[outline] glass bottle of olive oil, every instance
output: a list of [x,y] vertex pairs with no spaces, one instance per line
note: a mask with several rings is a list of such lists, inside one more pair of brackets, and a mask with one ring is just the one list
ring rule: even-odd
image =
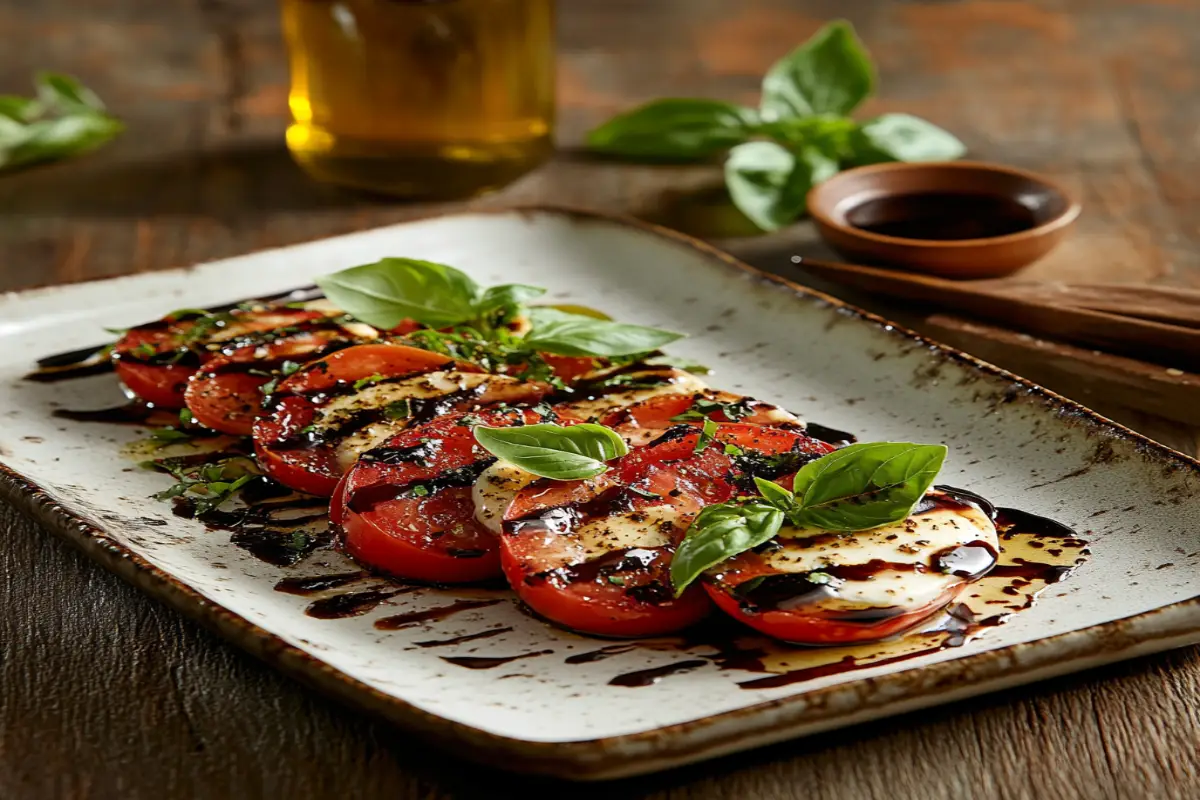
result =
[[554,0],[281,0],[292,75],[289,103],[293,121],[287,132],[287,145],[298,163],[317,179],[388,194],[413,197],[462,197],[502,186],[541,163],[551,152],[554,117]]

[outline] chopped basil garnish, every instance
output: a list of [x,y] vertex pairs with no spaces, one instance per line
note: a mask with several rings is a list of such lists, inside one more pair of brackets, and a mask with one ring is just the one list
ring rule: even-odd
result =
[[352,387],[356,390],[360,390],[385,380],[385,376],[380,373],[376,373],[354,381]]
[[247,484],[261,476],[257,466],[249,456],[236,455],[221,458],[211,463],[194,464],[187,458],[166,458],[143,462],[142,466],[169,473],[176,479],[176,483],[164,490],[153,495],[154,499],[165,500],[186,495],[195,495],[188,498],[193,515],[199,516],[216,509],[230,499]]
[[412,414],[411,405],[409,398],[405,398],[388,403],[384,408],[384,413],[389,419],[396,420],[408,419]]
[[719,427],[715,421],[705,418],[701,431],[694,448],[694,453],[700,453],[712,442]]
[[704,419],[715,413],[722,413],[729,422],[736,422],[748,416],[752,413],[749,399],[744,399],[733,402],[723,402],[702,397],[696,397],[689,409],[673,417],[671,421],[688,421]]

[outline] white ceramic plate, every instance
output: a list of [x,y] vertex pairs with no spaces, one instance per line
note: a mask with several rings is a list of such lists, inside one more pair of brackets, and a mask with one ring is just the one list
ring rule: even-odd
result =
[[[21,293],[0,300],[0,491],[109,567],[294,675],[482,760],[513,768],[579,778],[613,777],[643,772],[946,701],[1200,640],[1200,531],[1197,527],[1200,465],[1006,373],[914,336],[829,298],[759,273],[687,237],[633,223],[575,212],[535,209],[442,217],[239,257],[193,268]],[[1069,581],[1050,587],[1037,606],[960,648],[771,689],[740,688],[750,674],[709,664],[638,689],[608,685],[615,675],[696,659],[696,652],[641,647],[582,665],[564,660],[605,644],[558,631],[521,613],[509,599],[413,627],[383,632],[372,625],[380,617],[447,604],[456,593],[432,590],[393,597],[369,613],[349,619],[319,620],[302,613],[310,599],[272,591],[282,576],[337,571],[332,554],[317,552],[310,563],[287,569],[263,563],[229,543],[228,535],[172,516],[167,505],[146,499],[165,484],[162,476],[131,469],[119,450],[139,433],[128,427],[54,419],[52,408],[96,408],[122,400],[111,374],[50,385],[19,380],[37,357],[102,341],[102,328],[151,319],[172,308],[208,305],[307,284],[312,276],[390,255],[406,255],[456,264],[482,282],[525,282],[549,287],[552,299],[594,305],[623,320],[674,328],[692,335],[671,350],[715,368],[712,384],[785,405],[809,419],[871,438],[948,443],[952,452],[941,480],[1088,531],[1093,557]],[[486,670],[458,667],[444,658],[516,656],[523,657]],[[513,630],[456,645],[416,645],[496,628]]]

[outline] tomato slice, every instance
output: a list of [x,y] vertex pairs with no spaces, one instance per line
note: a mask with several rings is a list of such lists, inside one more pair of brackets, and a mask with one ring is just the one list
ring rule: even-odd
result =
[[882,610],[872,613],[839,613],[816,610],[806,611],[784,608],[750,610],[750,606],[732,591],[734,587],[706,582],[702,585],[719,609],[730,616],[771,637],[794,644],[833,646],[877,641],[900,634],[911,629],[938,612],[954,599],[959,590],[949,590],[938,598],[918,608],[908,609],[898,613]]
[[402,578],[440,583],[476,582],[501,575],[497,536],[478,520],[472,489],[480,474],[497,460],[476,443],[471,425],[478,423],[497,428],[541,422],[545,416],[529,408],[461,414],[446,414],[431,422],[405,429],[366,453],[346,474],[331,512],[331,521],[341,529],[341,545],[350,556],[372,569]]
[[440,354],[399,344],[366,344],[347,348],[310,363],[280,383],[254,425],[253,434],[258,461],[269,475],[289,487],[313,494],[330,495],[339,479],[361,453],[405,425],[425,422],[439,415],[504,402],[516,405],[537,403],[550,387],[503,376],[486,375],[473,365],[457,363]]
[[231,311],[205,314],[189,313],[168,316],[158,321],[129,329],[114,346],[113,356],[118,377],[129,391],[144,402],[163,408],[182,408],[188,379],[205,362],[221,354],[223,346],[235,342],[244,347],[254,335],[326,317],[322,312],[271,307],[251,310],[236,309]]
[[690,395],[705,390],[705,384],[692,374],[675,368],[650,366],[638,368],[577,382],[556,407],[557,413],[564,418],[582,421],[604,420],[629,407],[656,397],[666,395]]
[[720,422],[740,422],[750,424],[803,430],[804,423],[801,419],[779,407],[747,397],[712,389],[705,389],[694,393],[670,393],[658,394],[623,408],[613,410],[601,418],[600,423],[618,430],[626,439],[637,442],[648,441],[668,428],[681,423],[700,425],[705,418]]
[[555,375],[568,385],[574,384],[597,370],[597,365],[603,363],[602,359],[587,357],[570,357],[544,353],[540,355],[553,371]]
[[[832,449],[800,433],[745,424],[720,425],[711,444],[695,452],[702,433],[691,426],[677,426],[652,444],[632,450],[606,473],[588,481],[560,482],[536,481],[518,492],[505,516],[505,531],[501,538],[501,565],[514,590],[529,607],[551,621],[580,632],[615,637],[663,635],[694,623],[706,615],[711,607],[699,586],[690,587],[678,599],[673,596],[669,571],[675,546],[700,508],[729,499],[739,491],[739,480],[748,478],[742,460],[761,472],[770,456],[781,465],[810,459]],[[744,457],[739,462],[733,448]]]
[[366,341],[344,330],[330,329],[302,332],[260,345],[246,345],[209,360],[189,380],[185,395],[186,404],[197,422],[220,432],[242,436],[251,435],[254,421],[261,409],[263,398],[262,387],[279,375],[278,371],[289,362],[300,364]]

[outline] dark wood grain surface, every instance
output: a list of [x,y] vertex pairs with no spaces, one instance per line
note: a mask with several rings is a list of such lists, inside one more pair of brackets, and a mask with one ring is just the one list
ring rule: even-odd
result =
[[[662,95],[715,95],[752,103],[762,69],[828,18],[850,16],[881,66],[882,91],[867,111],[902,110],[926,116],[960,134],[976,156],[1045,171],[1078,192],[1086,208],[1075,237],[1024,277],[1084,281],[1200,285],[1200,5],[1193,0],[969,0],[962,2],[719,0],[564,0],[560,7],[560,155],[546,167],[477,204],[556,202],[638,214],[708,235],[757,265],[788,272],[794,255],[827,256],[806,223],[772,236],[752,237],[713,200],[714,171],[706,167],[648,167],[596,162],[577,151],[586,128],[634,102]],[[560,786],[475,768],[301,688],[107,574],[8,507],[0,506],[0,798],[115,797],[501,797],[547,793]],[[22,91],[35,69],[50,68],[82,75],[130,125],[127,135],[92,157],[0,179],[0,291],[166,268],[383,224],[453,206],[380,204],[311,183],[291,164],[282,146],[287,78],[275,6],[267,0],[9,0],[0,7],[0,92]],[[1119,798],[1200,796],[1200,657],[1188,649],[646,778],[567,789],[574,796],[685,798]],[[1198,428],[1123,409],[1097,391],[1090,404],[1172,446],[1196,454]]]

